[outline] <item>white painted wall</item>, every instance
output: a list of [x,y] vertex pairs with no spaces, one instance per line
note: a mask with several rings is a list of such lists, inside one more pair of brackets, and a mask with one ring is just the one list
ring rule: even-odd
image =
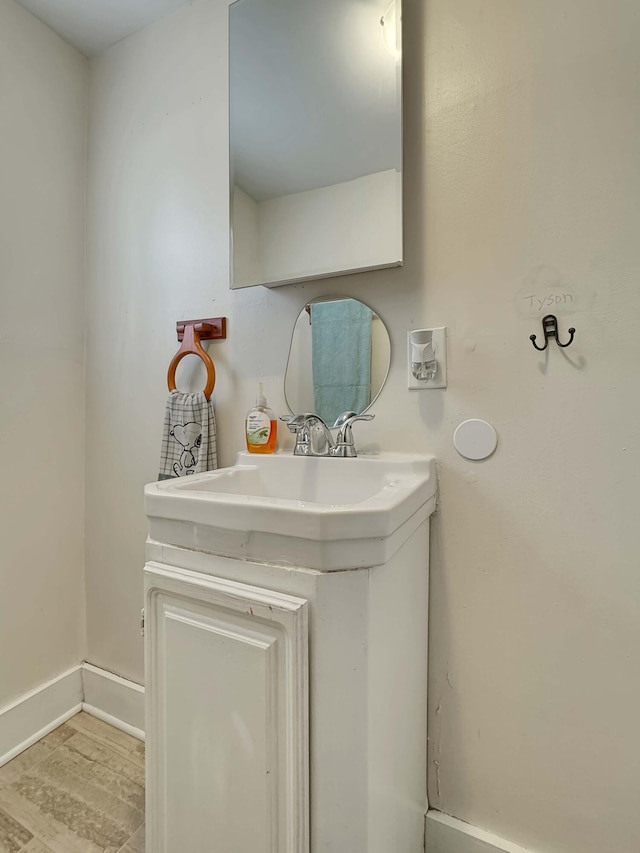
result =
[[84,401],[83,396],[83,250],[88,66],[85,59],[12,0],[0,0],[0,444],[2,448],[2,485],[0,503],[0,707],[79,662],[83,643],[84,601],[82,546]]
[[[301,286],[228,291],[225,0],[198,1],[114,48],[93,64],[91,150],[91,257],[88,364],[87,553],[90,660],[128,677],[142,679],[142,644],[138,631],[145,529],[141,485],[156,476],[167,364],[176,347],[175,320],[219,314],[229,316],[229,339],[210,346],[218,367],[217,404],[221,464],[230,464],[243,442],[243,420],[261,376],[272,407],[283,411],[282,379],[293,322],[308,298],[340,290],[371,303],[392,331],[392,372],[371,424],[358,424],[360,444],[435,453],[440,459],[441,501],[433,526],[430,699],[430,788],[432,805],[541,853],[633,853],[640,845],[637,805],[640,753],[635,747],[640,705],[640,578],[637,566],[638,405],[640,114],[635,106],[640,75],[639,4],[625,0],[540,0],[536,3],[465,0],[405,0],[405,267]],[[449,387],[445,392],[406,391],[406,330],[442,324],[449,328]],[[494,458],[476,465],[457,457],[450,442],[453,428],[468,416],[486,417],[499,429],[500,445]],[[540,357],[527,339],[539,327],[546,297],[556,298],[561,327],[577,326],[573,348]]]

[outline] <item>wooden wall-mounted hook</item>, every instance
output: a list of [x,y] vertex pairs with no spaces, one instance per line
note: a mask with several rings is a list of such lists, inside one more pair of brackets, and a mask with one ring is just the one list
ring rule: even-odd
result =
[[214,363],[211,357],[201,344],[201,340],[226,339],[226,318],[209,318],[209,319],[181,321],[176,324],[178,340],[183,343],[169,365],[167,379],[169,390],[172,391],[176,389],[176,383],[175,378],[177,366],[184,357],[191,354],[198,356],[204,362],[207,372],[207,380],[204,392],[207,399],[209,399],[215,386],[216,374]]
[[176,328],[178,340],[182,342],[186,326],[193,326],[198,335],[200,340],[205,340],[226,339],[226,317],[218,317],[195,320],[179,321],[176,324]]

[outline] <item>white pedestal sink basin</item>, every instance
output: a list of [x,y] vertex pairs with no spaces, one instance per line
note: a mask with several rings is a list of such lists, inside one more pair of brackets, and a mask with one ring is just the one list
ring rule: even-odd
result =
[[145,487],[145,504],[151,539],[183,547],[227,556],[330,571],[384,564],[434,509],[436,484],[434,458],[414,455],[384,454],[347,459],[294,457],[283,453],[262,457],[241,451],[234,466],[207,473],[151,484]]
[[348,459],[239,454],[235,466],[209,473],[148,485],[144,493],[150,532],[145,570],[147,853],[197,853],[213,849],[229,853],[423,853],[424,822],[427,799],[427,672],[429,517],[435,506],[435,467],[433,458],[389,453]]

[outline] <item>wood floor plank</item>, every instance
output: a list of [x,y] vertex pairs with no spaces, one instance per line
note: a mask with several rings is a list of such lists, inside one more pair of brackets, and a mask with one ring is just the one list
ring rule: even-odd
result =
[[88,714],[81,713],[0,770],[0,853],[144,853],[144,744]]
[[[52,853],[105,853],[105,851],[91,842],[77,836],[67,828],[55,820],[52,816],[42,812],[33,804],[19,795],[10,787],[2,785],[0,789],[0,807],[8,813],[48,847]],[[117,846],[111,849],[117,851]]]
[[85,843],[87,851],[90,845],[100,851],[116,850],[123,845],[130,836],[129,827],[122,827],[122,821],[107,814],[94,804],[86,802],[83,798],[59,786],[25,774],[13,787],[16,793],[25,800],[45,818],[54,821],[58,827],[63,827],[69,834]]
[[145,825],[143,824],[139,829],[120,850],[119,853],[145,853]]
[[[16,792],[36,806],[43,813],[50,816],[77,835],[93,842],[100,848],[107,848],[113,844],[116,849],[123,845],[144,820],[143,800],[144,794],[136,790],[137,786],[114,773],[108,779],[99,780],[79,762],[69,762],[61,750],[36,769],[37,773],[23,775],[12,787]],[[106,768],[99,768],[102,774],[107,774]]]
[[[144,807],[144,787],[123,775],[76,752],[64,746],[27,775],[68,792],[103,812],[110,817],[126,824],[126,828],[133,832],[141,823]],[[17,788],[25,777],[23,776],[13,786]]]
[[73,737],[64,744],[65,749],[76,753],[93,762],[98,766],[103,766],[109,770],[122,776],[144,789],[145,781],[145,775],[144,766],[140,766],[137,760],[133,761],[112,749],[76,730]]
[[53,851],[37,838],[35,838],[26,845],[19,853],[53,853]]
[[23,848],[32,838],[33,834],[8,813],[0,808],[0,853],[19,853]]
[[69,725],[86,735],[111,748],[138,764],[144,767],[144,743],[129,735],[90,715],[84,711],[69,720]]
[[77,734],[76,730],[65,723],[50,733],[9,762],[0,768],[0,783],[10,783],[16,779],[25,772],[50,756],[58,747]]

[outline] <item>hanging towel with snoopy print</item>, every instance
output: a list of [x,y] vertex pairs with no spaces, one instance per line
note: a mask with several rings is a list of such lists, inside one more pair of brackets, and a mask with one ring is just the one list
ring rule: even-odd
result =
[[169,395],[166,408],[162,442],[159,476],[161,480],[199,473],[217,468],[216,426],[213,405],[206,397],[203,391],[195,393],[184,393],[174,389]]

